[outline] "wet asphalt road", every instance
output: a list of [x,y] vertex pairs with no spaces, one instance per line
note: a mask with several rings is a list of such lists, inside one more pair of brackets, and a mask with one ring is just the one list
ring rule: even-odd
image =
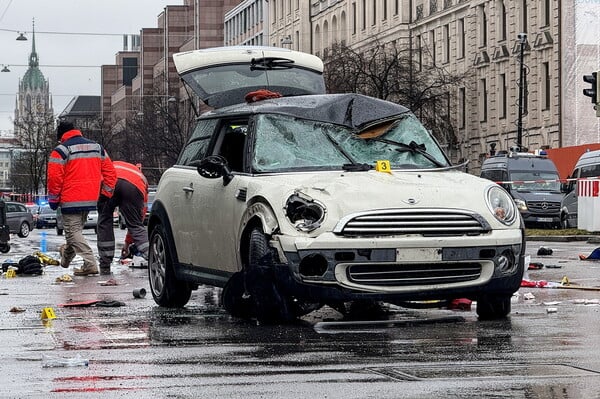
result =
[[[195,291],[186,309],[178,310],[157,308],[149,292],[144,299],[133,298],[132,291],[137,288],[149,289],[145,269],[114,265],[115,286],[102,285],[109,277],[74,277],[72,282],[55,282],[56,278],[73,271],[47,265],[44,276],[0,279],[0,376],[0,398],[74,398],[438,398],[600,398],[600,308],[599,304],[600,262],[579,261],[578,253],[589,254],[598,244],[582,242],[528,242],[528,253],[547,268],[527,271],[529,280],[559,282],[564,278],[594,289],[522,288],[514,299],[511,318],[497,322],[478,322],[475,312],[440,309],[406,309],[385,306],[377,317],[370,313],[351,323],[329,307],[306,316],[293,325],[277,326],[259,325],[229,317],[219,305],[220,290],[206,287]],[[40,233],[46,232],[48,254],[55,256],[62,239],[52,230],[34,230],[28,239],[11,238],[12,250],[0,258],[17,260],[40,247]],[[42,359],[45,355],[71,358],[79,355],[89,360],[89,367],[42,368]],[[122,301],[123,307],[60,307],[74,300]],[[50,306],[57,319],[41,320],[41,311]],[[553,255],[543,257],[535,255],[540,245],[553,249]],[[95,247],[95,236],[91,230],[85,234]],[[23,307],[24,313],[10,313],[11,307]],[[121,242],[125,232],[116,229],[117,242]]]

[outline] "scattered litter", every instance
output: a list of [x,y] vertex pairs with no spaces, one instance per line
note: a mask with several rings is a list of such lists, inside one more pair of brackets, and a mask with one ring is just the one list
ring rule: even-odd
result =
[[63,282],[72,282],[73,280],[71,276],[67,274],[64,274],[63,276],[57,277],[55,281],[58,283]]
[[102,286],[114,286],[118,285],[118,283],[116,279],[112,278],[111,279],[104,281],[99,281],[98,284],[100,284]]
[[548,264],[550,265],[545,265],[546,268],[551,269],[559,269],[563,267],[560,265]]
[[134,298],[136,298],[140,299],[144,298],[146,294],[146,290],[143,288],[133,289],[133,294]]
[[548,302],[544,302],[542,303],[546,306],[553,306],[557,305],[561,303],[560,301],[552,301]]
[[14,306],[16,307],[12,307],[10,310],[11,313],[20,313],[25,312],[25,309],[20,307]]
[[521,283],[521,287],[538,288],[555,288],[560,286],[560,283],[553,282],[549,282],[544,280],[527,280],[523,279]]
[[125,306],[124,302],[113,300],[89,300],[85,301],[72,301],[67,303],[59,304],[58,307],[88,307],[92,306],[101,307],[116,307]]
[[554,307],[550,307],[546,309],[547,313],[556,313],[558,310],[558,308]]
[[67,358],[57,357],[47,355],[43,355],[42,360],[42,367],[46,368],[53,367],[71,367],[82,366],[87,367],[89,364],[89,360],[81,357],[80,355],[71,358]]
[[537,255],[540,256],[544,256],[551,255],[553,254],[553,250],[550,248],[544,247],[540,247],[537,252]]
[[448,306],[448,309],[453,310],[470,311],[472,302],[470,299],[464,298],[459,298],[451,301]]
[[572,301],[576,304],[584,304],[586,300],[584,299],[576,299]]
[[32,254],[35,256],[39,259],[42,264],[50,265],[54,265],[57,266],[61,263],[57,260],[39,251],[36,251]]
[[527,300],[531,300],[535,299],[535,296],[531,293],[525,293],[524,295],[524,299]]
[[596,305],[600,304],[600,300],[598,299],[586,299],[584,303],[586,305]]
[[531,262],[530,264],[529,262],[528,270],[538,270],[543,268],[544,267],[543,263],[539,262]]

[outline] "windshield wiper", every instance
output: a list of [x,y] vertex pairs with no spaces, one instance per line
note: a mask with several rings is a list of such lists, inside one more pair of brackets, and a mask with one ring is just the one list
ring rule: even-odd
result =
[[373,166],[369,164],[365,163],[349,163],[351,164],[346,164],[342,165],[343,170],[348,171],[367,171],[373,169]]
[[380,142],[398,147],[396,151],[400,152],[404,152],[408,151],[412,153],[417,153],[421,155],[438,167],[444,167],[449,166],[442,163],[426,151],[425,145],[421,144],[417,144],[416,142],[412,141],[408,144],[403,143],[383,138],[376,137],[367,139],[368,140],[374,140]]

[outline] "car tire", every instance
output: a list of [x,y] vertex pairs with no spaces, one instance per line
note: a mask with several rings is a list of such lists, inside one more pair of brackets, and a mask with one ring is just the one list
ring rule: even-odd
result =
[[29,224],[26,222],[22,222],[19,229],[18,236],[22,238],[24,238],[28,237],[31,229]]
[[10,244],[6,243],[7,244],[0,244],[0,252],[3,253],[8,253],[10,250]]
[[566,213],[562,213],[561,216],[561,220],[560,224],[562,229],[568,229],[569,227],[568,218],[568,214]]
[[180,308],[186,305],[191,296],[192,290],[190,286],[185,282],[178,280],[176,277],[171,256],[170,243],[167,235],[163,226],[159,224],[153,228],[150,238],[150,246],[148,264],[148,272],[150,289],[154,299],[157,304],[163,307],[173,307]]
[[506,318],[511,310],[511,295],[500,295],[498,296],[483,296],[477,299],[476,311],[480,320],[497,320]]

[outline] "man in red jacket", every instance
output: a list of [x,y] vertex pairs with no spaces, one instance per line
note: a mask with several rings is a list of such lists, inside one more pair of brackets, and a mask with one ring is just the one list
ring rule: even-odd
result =
[[47,188],[50,208],[55,209],[60,207],[63,220],[66,244],[60,247],[61,259],[61,267],[68,268],[75,255],[80,255],[84,262],[82,267],[74,269],[74,275],[85,276],[98,274],[97,262],[91,248],[83,234],[83,230],[89,211],[94,210],[98,201],[98,197],[111,198],[116,182],[116,173],[109,156],[101,145],[91,140],[84,138],[81,132],[75,129],[72,123],[67,121],[61,121],[57,128],[57,138],[60,143],[52,152],[49,159],[47,171]]
[[113,212],[117,206],[125,221],[126,226],[128,230],[126,239],[134,243],[144,259],[148,258],[149,243],[146,230],[143,223],[148,195],[148,183],[139,166],[121,161],[113,161],[117,176],[117,181],[112,198],[98,202],[99,217],[97,230],[98,240],[97,240],[101,274],[111,274],[110,268],[114,257],[115,247],[115,241],[113,223]]

